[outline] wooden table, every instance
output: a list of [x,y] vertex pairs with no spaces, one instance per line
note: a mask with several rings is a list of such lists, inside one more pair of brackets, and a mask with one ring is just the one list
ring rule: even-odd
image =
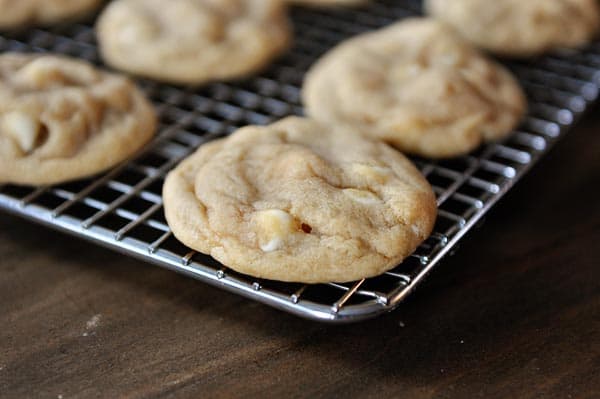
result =
[[597,107],[491,213],[483,227],[471,233],[455,256],[448,259],[410,299],[389,315],[355,325],[332,326],[306,321],[82,241],[0,213],[0,398],[144,397],[198,396],[209,397],[303,397],[510,398],[600,398],[600,116]]

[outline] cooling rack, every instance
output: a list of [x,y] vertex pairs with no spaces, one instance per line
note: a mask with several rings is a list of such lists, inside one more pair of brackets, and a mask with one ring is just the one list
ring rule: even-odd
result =
[[[436,191],[439,215],[433,234],[409,258],[392,270],[378,277],[344,284],[291,284],[251,278],[232,271],[211,258],[185,247],[174,238],[165,221],[162,208],[161,191],[164,176],[180,160],[204,142],[226,135],[239,127],[249,124],[265,124],[290,114],[302,114],[299,92],[304,72],[326,50],[344,38],[419,13],[420,1],[376,1],[368,7],[357,9],[324,10],[294,9],[292,13],[296,34],[294,48],[263,73],[250,79],[233,83],[214,83],[197,90],[140,80],[140,84],[154,101],[160,117],[159,135],[139,156],[102,175],[62,185],[32,188],[9,185],[0,186],[0,209],[75,235],[213,285],[303,317],[332,322],[348,322],[366,319],[391,310],[401,302],[481,218],[574,123],[597,97],[600,80],[600,43],[594,43],[583,51],[562,52],[533,61],[508,64],[525,88],[529,99],[529,113],[519,129],[503,142],[487,145],[470,155],[454,159],[435,162],[413,159]],[[85,23],[0,35],[0,51],[52,51],[80,57],[100,65],[93,30],[93,21]]]

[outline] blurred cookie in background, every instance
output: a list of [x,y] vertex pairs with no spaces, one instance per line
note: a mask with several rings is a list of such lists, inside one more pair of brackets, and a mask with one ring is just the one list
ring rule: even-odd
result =
[[182,84],[201,84],[209,81],[226,80],[247,76],[265,67],[274,57],[286,50],[291,40],[291,29],[284,3],[279,0],[171,0],[167,2],[160,0],[116,0],[108,5],[97,21],[97,34],[101,54],[106,63],[116,68],[135,74],[163,81]]
[[483,55],[446,25],[431,18],[410,18],[382,29],[355,36],[343,42],[328,52],[311,67],[305,78],[302,95],[307,114],[315,119],[334,125],[348,125],[387,142],[405,152],[431,158],[442,158],[456,156],[470,152],[483,142],[496,140],[506,136],[518,125],[526,109],[525,95],[517,82],[507,69]]
[[94,11],[102,2],[102,0],[0,0],[0,29],[15,29],[35,25],[49,25],[58,23],[64,20],[70,20],[82,17]]
[[452,26],[465,38],[480,47],[503,56],[521,57],[536,56],[557,48],[575,48],[583,46],[593,38],[600,25],[600,7],[597,0],[469,0],[425,0],[425,11],[430,15]]

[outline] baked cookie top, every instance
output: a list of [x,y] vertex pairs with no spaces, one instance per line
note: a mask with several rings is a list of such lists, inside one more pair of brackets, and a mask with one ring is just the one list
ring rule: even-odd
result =
[[0,55],[0,183],[17,183],[34,185],[55,183],[90,175],[112,166],[130,156],[152,137],[155,126],[155,114],[152,106],[132,82],[124,77],[98,70],[86,62],[60,56],[36,54],[6,53]]
[[257,277],[279,280],[312,283],[333,281],[344,282],[380,274],[394,267],[413,251],[432,231],[436,214],[436,202],[431,187],[409,160],[387,145],[342,128],[323,125],[309,119],[289,117],[271,125],[243,127],[228,138],[205,144],[194,154],[185,160],[167,176],[163,190],[164,205],[167,221],[175,236],[186,245],[213,257],[234,270]]
[[177,83],[199,84],[209,81],[241,77],[252,73],[263,67],[275,56],[287,48],[291,34],[285,6],[280,0],[169,0],[167,7],[163,0],[117,0],[110,3],[101,15],[97,24],[97,31],[101,54],[107,63],[119,69],[155,79]]
[[78,17],[92,11],[100,5],[101,0],[0,0],[0,29],[9,29],[18,28],[30,25],[44,25],[56,23],[66,19],[70,19]]
[[600,22],[600,7],[597,0],[496,0],[492,1],[474,0],[426,0],[425,9],[429,14],[451,25],[467,39],[481,47],[502,55],[523,57],[540,54],[558,47],[579,47],[590,41],[599,28]]
[[380,138],[407,152],[433,158],[449,157],[467,153],[485,141],[498,139],[510,133],[523,116],[526,106],[525,96],[516,81],[506,69],[485,57],[456,35],[453,30],[432,19],[411,18],[377,31],[359,35],[342,43],[324,55],[306,74],[302,95],[307,113],[318,120],[333,124],[349,124],[369,134]]

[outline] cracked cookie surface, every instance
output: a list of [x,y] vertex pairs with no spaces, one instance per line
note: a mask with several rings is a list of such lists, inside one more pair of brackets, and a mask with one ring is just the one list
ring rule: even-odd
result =
[[597,0],[496,0],[492,1],[476,0],[426,0],[425,9],[429,14],[449,24],[468,40],[483,48],[502,55],[523,57],[537,55],[556,48],[565,47],[579,47],[590,41],[600,26],[600,7]]
[[410,18],[377,31],[359,35],[342,43],[324,55],[306,74],[302,95],[307,114],[316,119],[333,124],[348,124],[386,141],[403,151],[433,158],[451,157],[467,153],[485,141],[496,140],[509,134],[522,118],[526,108],[525,97],[517,82],[505,68],[482,55],[446,26],[432,19],[422,18]]
[[96,9],[100,4],[102,0],[0,0],[0,29],[10,29],[19,28],[31,25],[45,25],[52,24],[82,16]]
[[87,176],[111,167],[134,153],[153,136],[156,121],[153,107],[131,81],[124,77],[99,70],[86,62],[61,56],[17,53],[0,54],[0,182],[35,185],[56,183]]
[[341,128],[332,128],[304,118],[290,117],[271,125],[243,127],[229,137],[205,144],[195,153],[186,159],[167,176],[163,190],[165,212],[168,223],[177,238],[190,247],[213,257],[234,270],[257,277],[279,280],[311,283],[332,281],[345,282],[380,274],[394,267],[413,251],[432,231],[436,213],[435,197],[429,184],[407,158],[387,145]]
[[280,0],[170,0],[167,8],[162,0],[117,0],[109,4],[100,17],[96,27],[102,56],[107,63],[117,68],[136,74],[164,81],[185,84],[199,84],[210,81],[231,79],[246,76],[264,67],[273,58],[287,48],[291,34],[285,6]]

